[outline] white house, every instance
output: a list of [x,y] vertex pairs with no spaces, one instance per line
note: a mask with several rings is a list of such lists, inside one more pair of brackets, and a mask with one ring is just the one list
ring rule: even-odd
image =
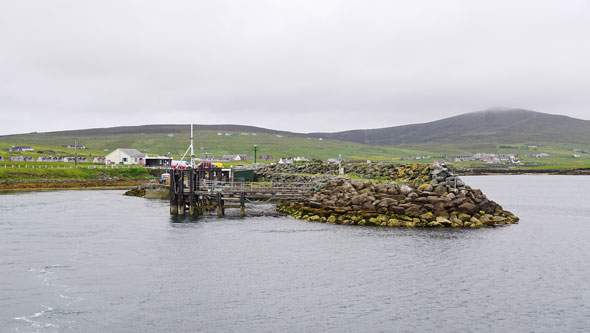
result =
[[136,149],[117,148],[106,156],[107,164],[115,164],[134,165],[138,164],[139,160],[147,158],[147,154],[141,152]]

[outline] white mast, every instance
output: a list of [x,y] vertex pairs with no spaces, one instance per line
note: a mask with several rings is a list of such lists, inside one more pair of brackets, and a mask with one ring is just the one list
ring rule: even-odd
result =
[[187,149],[181,159],[183,162],[185,157],[189,151],[189,149],[191,153],[190,158],[190,165],[193,169],[194,167],[194,141],[193,128],[193,124],[191,124],[191,128],[190,145]]
[[191,150],[191,168],[194,168],[194,157],[195,159],[194,150],[194,140],[193,129],[193,125],[191,122],[191,142],[190,146]]

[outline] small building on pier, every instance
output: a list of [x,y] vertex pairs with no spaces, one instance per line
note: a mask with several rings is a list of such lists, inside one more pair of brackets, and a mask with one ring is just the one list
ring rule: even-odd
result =
[[145,157],[145,159],[142,159],[143,163],[142,162],[143,166],[148,167],[163,168],[167,168],[171,167],[172,162],[172,158],[171,157],[163,156],[157,156],[155,157]]

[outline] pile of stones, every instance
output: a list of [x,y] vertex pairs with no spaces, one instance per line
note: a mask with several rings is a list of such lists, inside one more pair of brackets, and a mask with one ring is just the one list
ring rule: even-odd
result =
[[279,211],[307,221],[343,224],[400,227],[465,227],[474,228],[517,223],[519,219],[510,212],[502,209],[500,205],[490,200],[480,191],[467,186],[456,187],[447,185],[446,180],[435,185],[427,182],[417,186],[411,184],[381,183],[339,177],[331,180],[321,189],[308,198],[297,201],[284,202],[278,205]]

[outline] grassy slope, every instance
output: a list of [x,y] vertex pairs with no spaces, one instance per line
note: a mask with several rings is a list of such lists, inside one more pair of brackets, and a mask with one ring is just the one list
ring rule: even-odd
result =
[[[331,140],[323,140],[294,136],[279,137],[273,134],[259,133],[255,136],[250,135],[244,136],[235,133],[231,136],[218,136],[216,131],[197,131],[195,135],[196,156],[200,155],[199,147],[203,146],[203,151],[219,157],[225,154],[246,154],[253,156],[253,147],[257,144],[259,149],[258,153],[263,155],[270,154],[277,159],[281,157],[298,156],[323,159],[332,158],[337,158],[339,153],[348,160],[359,159],[390,160],[397,157],[420,153],[427,154],[431,152],[407,148],[401,148],[389,146],[375,146]],[[80,144],[87,146],[90,150],[80,150],[78,154],[86,156],[90,154],[97,156],[103,156],[109,153],[102,149],[129,148],[135,148],[154,155],[171,153],[174,158],[179,158],[185,151],[189,143],[189,131],[182,133],[174,133],[172,137],[165,133],[127,134],[78,136]],[[0,154],[7,155],[6,149],[15,144],[24,144],[29,145],[38,150],[51,149],[64,155],[73,156],[73,150],[62,147],[73,142],[72,137],[52,134],[25,134],[5,137],[0,137]],[[22,155],[41,156],[36,153],[23,153]]]

